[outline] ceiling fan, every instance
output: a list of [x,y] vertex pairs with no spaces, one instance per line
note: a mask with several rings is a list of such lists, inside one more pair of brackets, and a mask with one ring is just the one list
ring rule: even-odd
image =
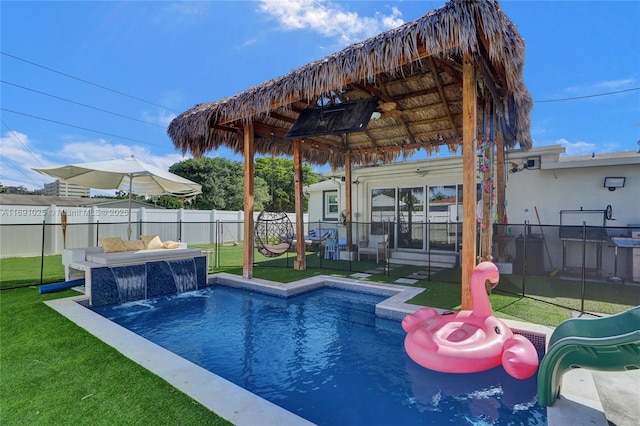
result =
[[378,109],[381,113],[383,117],[398,117],[402,115],[402,111],[397,109],[397,103],[392,101],[388,102],[384,102],[380,101],[378,105]]

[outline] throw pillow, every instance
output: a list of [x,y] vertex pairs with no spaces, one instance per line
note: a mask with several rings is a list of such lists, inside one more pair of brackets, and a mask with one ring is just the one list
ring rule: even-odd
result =
[[167,241],[163,242],[163,248],[168,249],[175,249],[180,247],[180,243],[173,241]]
[[153,236],[141,236],[140,240],[142,240],[144,244],[146,249],[158,249],[163,248],[162,243],[162,242],[157,234]]
[[105,253],[122,252],[126,252],[127,250],[123,240],[119,237],[114,238],[104,238],[98,239],[103,248],[103,252]]
[[142,240],[126,240],[128,241],[124,241],[125,246],[127,250],[127,251],[131,251],[144,250],[145,246]]

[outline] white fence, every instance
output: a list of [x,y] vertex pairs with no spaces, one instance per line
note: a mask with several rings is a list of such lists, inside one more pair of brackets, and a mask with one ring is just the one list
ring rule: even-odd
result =
[[[64,248],[74,248],[98,246],[98,238],[109,237],[127,238],[129,212],[127,208],[72,207],[44,206],[21,206],[11,205],[0,208],[0,258],[34,256],[60,254]],[[131,211],[131,238],[136,239],[141,235],[159,235],[163,241],[171,240],[196,244],[229,243],[244,240],[243,228],[244,212],[240,211],[204,210],[178,210],[134,208]],[[63,211],[67,218],[66,229],[63,233],[62,221]],[[295,214],[288,214],[291,221],[295,224]],[[254,213],[254,221],[259,213]],[[304,217],[305,223],[308,217],[305,213]]]

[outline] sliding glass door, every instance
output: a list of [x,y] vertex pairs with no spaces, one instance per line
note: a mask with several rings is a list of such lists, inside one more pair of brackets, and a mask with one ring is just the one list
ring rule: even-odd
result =
[[371,190],[371,223],[370,234],[377,235],[389,234],[388,240],[390,248],[394,248],[395,234],[396,211],[397,197],[395,188],[380,188]]
[[402,249],[455,251],[459,250],[461,239],[462,205],[462,185],[458,184],[392,188],[379,188],[371,190],[371,221],[370,234],[377,234],[389,233],[390,247]]
[[456,247],[457,233],[457,218],[458,208],[457,189],[459,185],[439,185],[428,187],[428,196],[429,204],[428,208],[429,232],[429,250],[438,250],[455,251]]

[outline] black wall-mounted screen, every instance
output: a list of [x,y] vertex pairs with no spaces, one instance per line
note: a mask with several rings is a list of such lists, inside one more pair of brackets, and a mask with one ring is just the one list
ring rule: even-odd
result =
[[303,110],[285,137],[285,139],[292,139],[316,136],[358,132],[366,129],[372,114],[378,107],[378,97],[374,97],[368,99],[341,103],[320,107],[316,107]]

